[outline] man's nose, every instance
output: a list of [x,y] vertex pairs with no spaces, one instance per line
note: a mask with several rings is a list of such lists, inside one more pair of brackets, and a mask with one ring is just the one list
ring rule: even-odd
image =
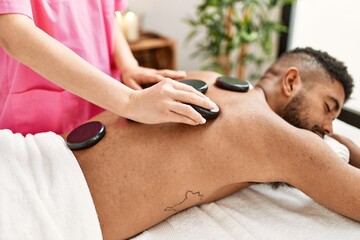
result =
[[333,129],[332,120],[328,120],[324,122],[322,126],[322,130],[324,131],[326,135],[332,135],[333,133]]

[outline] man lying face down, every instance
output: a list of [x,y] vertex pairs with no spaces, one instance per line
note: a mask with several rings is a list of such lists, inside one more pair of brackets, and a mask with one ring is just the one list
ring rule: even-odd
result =
[[128,238],[178,212],[192,206],[217,200],[248,186],[252,183],[265,182],[284,182],[296,187],[323,205],[336,212],[360,221],[360,203],[355,200],[360,198],[360,188],[354,188],[360,181],[360,171],[340,161],[322,139],[325,134],[333,134],[332,122],[339,114],[345,100],[349,98],[353,83],[345,67],[327,54],[306,48],[295,50],[284,55],[268,69],[255,88],[246,93],[231,92],[216,88],[213,84],[218,74],[212,73],[200,73],[191,77],[206,80],[210,88],[206,94],[219,105],[222,112],[216,120],[211,120],[203,126],[192,127],[178,124],[145,125],[126,121],[106,112],[94,118],[106,124],[107,134],[101,142],[87,150],[74,152],[86,178],[99,218],[104,239]]
[[[294,50],[285,54],[268,69],[255,88],[245,93],[232,92],[217,88],[213,85],[218,74],[211,72],[190,72],[189,77],[205,80],[209,86],[207,94],[222,109],[218,119],[208,121],[205,125],[193,126],[172,123],[152,125],[145,125],[123,119],[106,111],[92,119],[100,121],[106,126],[107,132],[104,138],[96,145],[85,150],[73,152],[82,170],[93,199],[104,239],[124,239],[135,235],[180,211],[196,205],[211,202],[229,195],[254,183],[264,183],[283,182],[298,188],[321,204],[334,211],[360,222],[360,188],[356,187],[360,181],[360,170],[339,160],[337,156],[322,138],[325,134],[329,135],[333,133],[332,122],[339,114],[344,103],[351,94],[353,83],[344,65],[323,52],[307,48]],[[360,152],[358,147],[347,141],[351,156],[350,163],[358,167],[360,162]]]

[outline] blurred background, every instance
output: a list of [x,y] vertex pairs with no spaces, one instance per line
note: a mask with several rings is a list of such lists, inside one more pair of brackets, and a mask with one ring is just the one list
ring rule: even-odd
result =
[[189,57],[194,47],[195,43],[185,44],[186,35],[190,33],[190,27],[184,23],[184,18],[195,15],[196,5],[201,3],[203,0],[187,0],[183,1],[179,0],[145,0],[147,1],[139,0],[129,0],[129,10],[134,11],[139,17],[139,22],[143,31],[148,31],[158,33],[171,38],[176,42],[177,62],[177,68],[183,70],[199,70],[201,67],[201,61],[198,59]]
[[[346,106],[350,111],[354,111],[356,115],[360,115],[360,31],[356,29],[360,19],[358,12],[360,8],[360,1],[356,0],[298,0],[288,7],[287,6],[286,12],[289,16],[288,22],[282,22],[289,26],[286,36],[286,44],[282,43],[282,48],[291,49],[295,47],[299,47],[310,46],[314,48],[326,51],[345,62],[356,82],[356,87],[351,99]],[[184,21],[190,18],[196,19],[199,15],[197,11],[198,6],[203,3],[210,1],[196,0],[185,0],[187,1],[174,0],[170,1],[166,0],[129,0],[129,6],[128,11],[132,11],[137,15],[141,31],[155,33],[170,39],[173,43],[174,51],[172,57],[175,59],[174,68],[182,70],[197,70],[202,69],[204,63],[203,59],[191,56],[192,53],[197,50],[196,36],[186,44],[186,38],[192,30],[192,26]],[[248,79],[254,74],[261,74],[266,67],[278,56],[279,48],[279,33],[272,36],[272,51],[271,56],[266,58],[261,67],[248,66],[244,78]],[[270,14],[272,21],[284,21],[283,17],[284,12],[282,7],[276,7]],[[250,47],[251,51],[256,52],[258,47]],[[234,70],[228,74],[236,76]]]

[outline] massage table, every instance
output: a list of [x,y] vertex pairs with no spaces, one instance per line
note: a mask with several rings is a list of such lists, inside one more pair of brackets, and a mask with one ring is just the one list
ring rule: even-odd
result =
[[[215,202],[194,207],[178,213],[138,235],[131,240],[160,240],[164,239],[189,240],[231,239],[248,240],[292,240],[315,239],[338,240],[360,240],[360,223],[356,222],[331,211],[320,205],[296,188],[282,187],[273,190],[268,184],[257,184],[249,187]],[[334,131],[348,137],[360,146],[360,129],[354,127],[339,120],[334,121]],[[342,147],[335,142],[330,141],[330,145],[339,156],[343,158],[347,154]]]

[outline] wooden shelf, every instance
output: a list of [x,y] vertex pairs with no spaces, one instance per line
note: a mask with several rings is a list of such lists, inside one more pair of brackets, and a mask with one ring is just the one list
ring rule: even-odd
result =
[[176,45],[175,41],[171,39],[157,34],[151,33],[143,33],[137,41],[129,43],[131,49],[140,66],[153,68],[158,69],[171,69],[176,70]]

